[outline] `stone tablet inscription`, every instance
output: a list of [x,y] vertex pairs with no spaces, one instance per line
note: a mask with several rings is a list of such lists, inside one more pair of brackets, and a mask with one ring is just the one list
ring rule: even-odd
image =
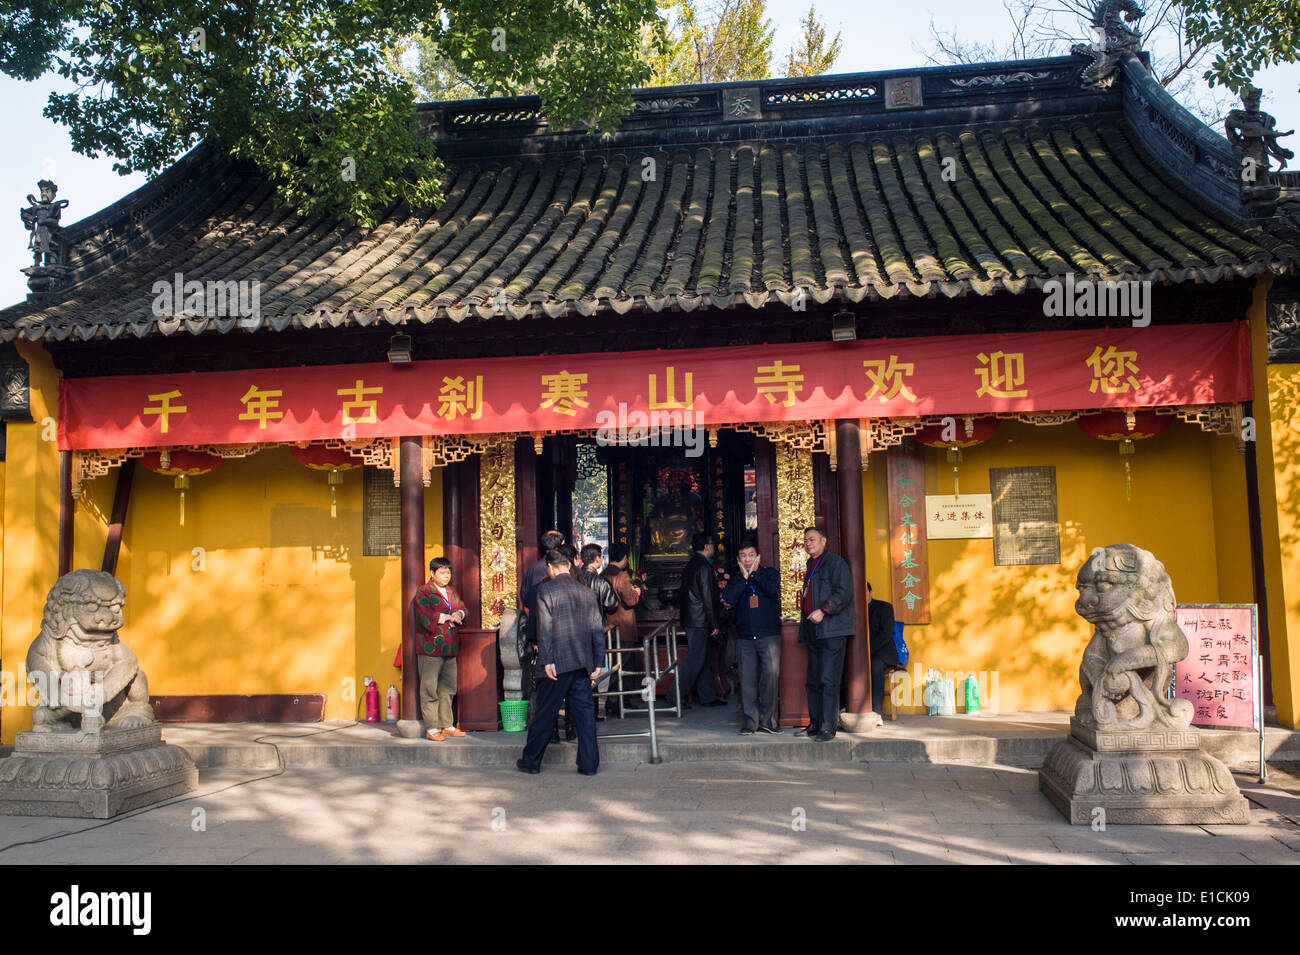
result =
[[990,469],[990,488],[992,496],[994,558],[995,565],[1060,564],[1060,546],[1055,468],[1050,465]]

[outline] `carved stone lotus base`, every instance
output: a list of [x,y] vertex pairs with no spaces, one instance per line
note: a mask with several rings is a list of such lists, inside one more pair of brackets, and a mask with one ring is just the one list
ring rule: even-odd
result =
[[199,779],[193,760],[183,748],[163,743],[160,724],[129,728],[105,727],[98,732],[68,731],[18,733],[14,753],[0,762],[0,814],[105,819],[195,790]]
[[1102,819],[1107,824],[1183,825],[1206,824],[1248,824],[1249,807],[1224,763],[1201,750],[1196,730],[1159,730],[1124,732],[1099,732],[1071,721],[1071,735],[1051,749],[1039,772],[1041,792],[1074,824],[1083,825]]

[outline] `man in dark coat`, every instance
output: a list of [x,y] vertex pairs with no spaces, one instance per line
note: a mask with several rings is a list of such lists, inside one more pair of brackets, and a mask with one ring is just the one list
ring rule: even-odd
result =
[[548,530],[541,536],[539,558],[525,572],[521,579],[519,593],[521,606],[527,610],[530,615],[533,611],[533,599],[536,587],[548,578],[546,556],[548,552],[562,545],[565,541],[563,534],[556,530]]
[[[603,628],[607,633],[614,625],[610,620],[620,607],[619,599],[613,589],[611,582],[601,573],[603,561],[601,544],[590,543],[583,546],[579,555],[582,562],[581,572],[587,585],[595,595],[601,611]],[[597,702],[597,721],[605,720],[608,699],[602,696]],[[608,670],[597,686],[597,690],[601,693],[608,691],[610,676]],[[618,660],[610,660],[609,664],[611,669]]]
[[715,547],[713,536],[703,532],[695,534],[692,543],[693,554],[683,570],[678,597],[680,621],[688,640],[687,655],[678,668],[683,703],[693,690],[701,704],[712,706],[725,705],[725,701],[717,697],[709,664],[709,638],[719,635],[722,612],[716,578],[712,563]]
[[575,721],[578,739],[577,765],[580,774],[596,775],[599,762],[592,681],[598,679],[604,667],[605,647],[601,615],[594,593],[571,575],[571,559],[558,548],[547,554],[548,580],[538,585],[535,596],[539,678],[533,702],[533,712],[523,753],[515,764],[521,772],[538,773],[562,702]]
[[809,556],[801,596],[801,618],[799,639],[808,649],[806,684],[810,724],[795,735],[805,735],[819,742],[834,739],[838,727],[840,687],[847,639],[854,634],[854,598],[851,577],[847,563],[839,556],[828,551],[826,537],[817,527],[810,527],[805,530],[804,545]]
[[740,661],[742,710],[741,735],[753,735],[756,729],[765,733],[780,734],[776,711],[780,666],[780,578],[775,568],[761,566],[757,542],[751,538],[742,541],[737,556],[740,572],[732,577],[723,594],[723,601],[736,609],[737,647]]
[[888,667],[900,665],[893,635],[895,624],[894,609],[889,602],[873,599],[871,584],[867,581],[867,603],[872,684],[872,705],[875,712],[881,715],[885,688],[885,674]]

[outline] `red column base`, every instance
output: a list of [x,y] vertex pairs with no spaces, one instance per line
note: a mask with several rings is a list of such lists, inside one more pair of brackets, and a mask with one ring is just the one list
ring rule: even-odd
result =
[[781,640],[779,699],[779,725],[783,727],[807,726],[809,718],[807,704],[806,680],[807,660],[807,649],[798,642],[799,625],[795,622],[783,622]]
[[460,644],[457,662],[457,692],[458,728],[467,731],[495,731],[501,728],[497,696],[497,674],[499,662],[497,638],[498,630],[463,629],[459,632]]

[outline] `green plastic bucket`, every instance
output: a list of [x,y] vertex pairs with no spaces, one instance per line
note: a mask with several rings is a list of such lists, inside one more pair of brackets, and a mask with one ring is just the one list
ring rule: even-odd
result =
[[526,725],[528,701],[524,700],[499,702],[502,724],[505,732],[524,732]]

